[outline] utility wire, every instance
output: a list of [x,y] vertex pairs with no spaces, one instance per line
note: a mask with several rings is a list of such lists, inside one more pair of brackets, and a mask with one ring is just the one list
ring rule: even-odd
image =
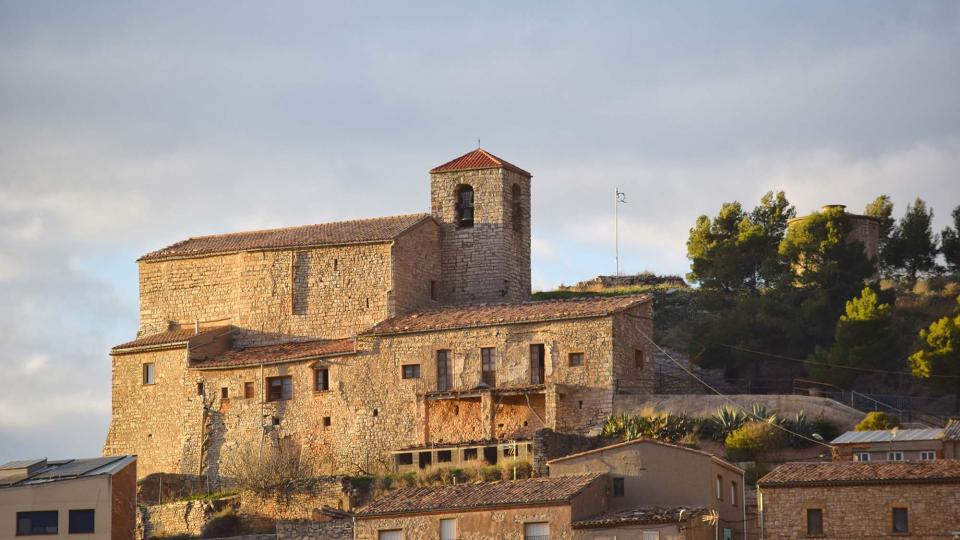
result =
[[765,422],[785,432],[810,442],[824,446],[833,450],[834,446],[823,441],[818,440],[793,431],[775,422],[770,422],[770,418],[762,418],[754,414],[750,411],[743,410],[740,406],[726,395],[709,384],[675,359],[642,330],[638,328],[639,333],[672,362],[681,369],[704,386],[722,398],[735,408],[743,411],[747,416],[752,417],[758,421]]

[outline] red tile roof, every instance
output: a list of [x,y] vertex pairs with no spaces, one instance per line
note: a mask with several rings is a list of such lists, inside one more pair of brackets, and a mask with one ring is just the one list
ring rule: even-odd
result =
[[943,440],[950,441],[960,441],[960,419],[950,419],[944,429]]
[[293,342],[234,350],[211,359],[196,362],[191,366],[196,369],[222,369],[267,364],[273,364],[308,360],[331,356],[338,356],[353,353],[355,349],[355,341],[352,337],[342,339]]
[[599,454],[609,450],[618,449],[622,447],[643,444],[649,444],[676,449],[677,450],[701,455],[719,465],[742,474],[744,471],[735,465],[723,460],[714,455],[704,451],[679,445],[648,438],[639,438],[631,440],[592,449],[556,458],[548,461],[547,466],[552,464],[578,458],[589,455]]
[[630,509],[606,513],[583,520],[577,521],[572,524],[574,529],[585,529],[614,527],[633,524],[652,524],[675,523],[681,522],[681,514],[684,521],[703,516],[708,513],[708,509],[701,507],[663,507],[645,506]]
[[837,485],[897,484],[960,482],[960,460],[938,460],[918,462],[855,462],[849,461],[802,463],[787,463],[779,466],[759,480],[757,484],[762,488],[781,487],[795,487]]
[[466,170],[472,170],[501,168],[509,170],[528,177],[532,176],[530,173],[497,157],[482,149],[479,148],[432,169],[429,173],[435,173]]
[[413,226],[433,218],[428,214],[412,214],[406,215],[346,221],[267,230],[242,232],[196,237],[181,241],[159,250],[144,255],[138,260],[143,261],[159,260],[171,258],[184,258],[214,254],[244,251],[267,250],[386,242],[392,240]]
[[587,318],[605,316],[625,310],[650,301],[652,297],[645,295],[623,295],[625,296],[596,297],[498,304],[484,304],[472,306],[456,306],[398,316],[380,323],[364,333],[370,335],[407,333],[524,323],[531,322]]
[[119,345],[114,346],[111,350],[114,352],[122,352],[127,350],[144,348],[170,346],[185,345],[192,339],[219,333],[224,333],[230,331],[233,327],[229,325],[200,328],[199,333],[195,333],[194,328],[190,327],[186,327],[175,330],[147,335]]
[[373,501],[356,515],[358,519],[385,515],[422,513],[440,510],[462,510],[519,505],[553,504],[567,502],[603,475],[597,474],[575,476],[531,478],[522,480],[450,485],[404,489],[389,493]]

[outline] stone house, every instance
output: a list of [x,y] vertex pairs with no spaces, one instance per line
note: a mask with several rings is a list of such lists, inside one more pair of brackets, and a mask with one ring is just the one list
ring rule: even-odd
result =
[[646,295],[530,301],[530,174],[480,149],[431,170],[431,213],[189,238],[140,258],[140,327],[136,339],[112,348],[113,388],[112,421],[104,448],[105,455],[137,453],[140,475],[163,472],[220,476],[220,465],[254,448],[289,447],[315,458],[320,472],[385,471],[412,464],[411,448],[418,448],[416,467],[450,460],[490,459],[483,449],[526,441],[540,427],[586,434],[604,419],[625,396],[649,393],[654,379],[651,362],[652,302]]
[[761,517],[762,538],[913,538],[926,539],[955,537],[960,528],[960,459],[914,462],[849,462],[789,463],[779,466],[758,481],[758,494]]
[[4,540],[33,535],[48,537],[78,537],[99,540],[133,540],[136,527],[136,476],[137,461],[135,456],[117,456],[101,458],[49,461],[45,459],[23,460],[0,465],[0,539]]
[[565,456],[548,462],[551,477],[592,473],[602,473],[608,477],[610,497],[608,504],[609,513],[613,515],[628,515],[663,506],[678,508],[700,508],[709,510],[716,516],[715,533],[711,537],[735,539],[745,538],[745,488],[743,470],[706,452],[649,439],[637,439],[621,443]]
[[941,459],[956,459],[960,457],[956,452],[956,441],[947,440],[944,428],[925,428],[921,429],[907,429],[852,431],[842,434],[831,442],[834,447],[834,460],[851,461],[931,461]]

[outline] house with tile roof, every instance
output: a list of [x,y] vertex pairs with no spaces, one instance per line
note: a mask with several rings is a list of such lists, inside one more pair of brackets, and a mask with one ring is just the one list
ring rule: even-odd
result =
[[757,481],[762,533],[765,538],[790,538],[811,537],[834,538],[947,538],[956,537],[960,528],[960,460],[910,461],[865,462],[847,461],[791,463],[780,465]]
[[542,428],[585,434],[595,429],[613,410],[618,399],[651,391],[655,379],[651,362],[652,302],[646,295],[533,301],[530,294],[530,216],[531,174],[480,148],[430,170],[431,213],[415,214],[193,237],[147,253],[139,259],[140,323],[137,335],[112,349],[112,421],[104,448],[105,455],[137,454],[140,476],[161,472],[223,477],[222,466],[251,448],[291,448],[310,458],[320,472],[377,472],[474,461],[495,462],[522,457],[534,432]]
[[956,459],[960,457],[956,452],[956,445],[948,438],[946,428],[901,429],[895,428],[887,430],[847,431],[830,442],[834,448],[834,460],[859,461],[931,461],[941,459]]

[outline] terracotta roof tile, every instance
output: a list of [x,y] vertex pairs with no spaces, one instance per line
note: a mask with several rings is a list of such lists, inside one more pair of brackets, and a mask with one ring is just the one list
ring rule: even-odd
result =
[[170,345],[187,344],[190,339],[206,336],[217,333],[222,333],[231,330],[233,327],[229,325],[200,328],[199,333],[195,333],[194,328],[190,327],[185,327],[180,329],[143,336],[131,341],[115,346],[110,350],[117,352],[130,349],[135,349],[145,347],[152,347]]
[[610,297],[597,297],[498,304],[484,304],[472,306],[457,306],[403,315],[381,322],[365,333],[370,335],[406,333],[488,326],[553,320],[587,318],[610,315],[650,301],[652,297],[645,295],[627,295]]
[[269,249],[277,249],[384,242],[392,240],[411,227],[432,217],[428,214],[412,214],[406,215],[337,222],[267,230],[242,232],[196,237],[181,241],[159,250],[144,255],[138,260],[143,261],[200,256],[221,253]]
[[532,176],[530,173],[497,157],[482,149],[479,148],[432,169],[429,173],[435,173],[466,170],[473,170],[497,168],[503,168],[528,177]]
[[351,338],[292,342],[234,350],[211,359],[195,362],[192,367],[198,369],[216,369],[240,367],[264,364],[272,364],[308,360],[321,357],[342,355],[351,353],[355,351],[355,340]]
[[375,500],[357,514],[358,518],[386,515],[420,513],[441,510],[461,510],[514,505],[548,504],[566,502],[603,475],[597,474],[575,476],[535,478],[520,480],[413,488],[395,491]]
[[615,511],[598,515],[584,520],[577,521],[572,524],[574,529],[609,527],[632,524],[648,524],[679,523],[682,511],[684,520],[703,516],[708,513],[708,509],[700,507],[687,507],[683,506],[673,507],[665,507],[645,506],[625,510]]
[[960,441],[960,419],[950,419],[944,429],[943,439],[950,441]]
[[758,486],[763,488],[776,487],[836,485],[859,485],[868,484],[960,482],[960,460],[937,460],[920,462],[857,462],[847,461],[807,463],[787,463],[779,466],[758,481]]

